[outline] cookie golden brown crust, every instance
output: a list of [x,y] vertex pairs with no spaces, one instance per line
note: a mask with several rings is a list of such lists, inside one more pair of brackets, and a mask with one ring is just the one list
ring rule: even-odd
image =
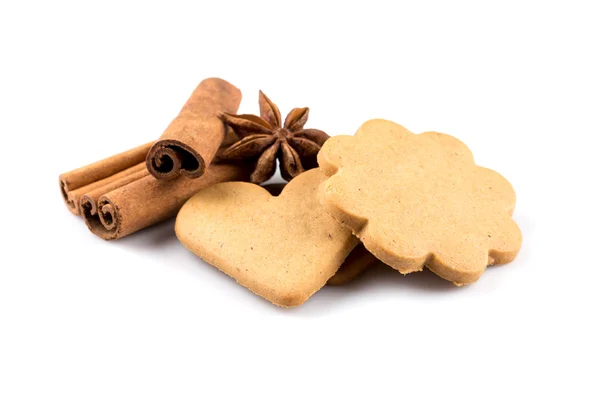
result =
[[327,284],[334,286],[343,285],[352,281],[369,268],[374,266],[380,262],[377,258],[370,253],[362,244],[358,244],[352,251],[334,275],[328,280]]
[[[328,285],[338,286],[339,285],[343,285],[352,281],[370,267],[380,262],[378,259],[368,252],[362,244],[358,244],[351,252],[344,261],[344,262],[336,272],[327,282]],[[278,196],[286,185],[285,183],[274,183],[261,186],[273,196]]]
[[334,274],[358,242],[351,232],[325,212],[319,203],[316,191],[326,177],[316,168],[300,175],[287,184],[279,196],[274,197],[264,188],[250,183],[236,182],[215,185],[199,192],[184,205],[177,216],[175,230],[178,238],[188,249],[235,279],[250,290],[277,305],[287,307],[300,305],[324,285]]
[[351,228],[369,251],[382,261],[403,273],[418,271],[426,266],[438,275],[459,285],[475,282],[489,265],[508,263],[516,257],[522,242],[521,232],[511,217],[516,199],[514,191],[509,182],[496,172],[476,165],[469,149],[455,137],[435,132],[428,132],[416,135],[399,125],[385,120],[372,120],[363,124],[354,136],[336,136],[327,141],[318,156],[320,168],[329,177],[321,186],[319,193],[322,205],[336,219]]

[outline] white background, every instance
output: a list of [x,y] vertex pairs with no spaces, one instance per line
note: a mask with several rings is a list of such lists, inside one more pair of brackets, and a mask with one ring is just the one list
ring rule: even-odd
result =
[[[0,6],[0,130],[2,149],[0,288],[0,400],[27,399],[426,398],[599,398],[599,238],[600,26],[594,2],[411,2],[411,6],[387,2],[247,2],[207,1],[159,6],[122,2],[3,1]],[[343,287],[326,287],[297,309],[281,309],[254,295],[185,250],[174,237],[173,220],[115,242],[105,242],[90,234],[81,220],[70,214],[62,203],[57,180],[59,174],[158,137],[203,77],[222,76],[244,91],[240,112],[257,113],[257,90],[262,89],[286,114],[292,107],[309,106],[312,112],[307,125],[334,134],[353,133],[363,121],[377,117],[393,120],[416,132],[434,130],[455,135],[470,146],[479,164],[497,170],[510,180],[517,191],[516,219],[525,235],[522,251],[513,264],[490,268],[476,284],[459,289],[428,272],[406,276],[382,267]]]

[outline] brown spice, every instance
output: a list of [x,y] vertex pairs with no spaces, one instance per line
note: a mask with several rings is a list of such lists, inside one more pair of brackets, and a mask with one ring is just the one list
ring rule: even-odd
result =
[[329,137],[325,132],[315,129],[304,129],[309,113],[309,108],[294,108],[287,116],[282,126],[279,108],[260,90],[259,97],[260,117],[248,114],[236,115],[229,113],[223,113],[222,118],[225,123],[235,131],[241,139],[227,148],[219,155],[220,159],[254,159],[256,164],[255,170],[251,176],[251,181],[258,184],[267,180],[275,173],[276,160],[279,159],[281,176],[286,180],[290,180],[304,171],[317,166],[316,156],[323,144]]
[[60,189],[65,203],[70,211],[76,215],[80,215],[79,205],[80,197],[84,194],[100,187],[107,185],[124,177],[145,168],[142,163],[143,163],[150,148],[154,142],[151,142],[112,156],[88,165],[60,175],[59,178]]
[[[105,239],[116,239],[158,222],[175,214],[183,202],[198,190],[212,183],[230,180],[248,180],[252,167],[246,164],[226,165],[211,165],[205,178],[193,179],[182,177],[173,181],[156,180],[147,170],[145,161],[147,152],[153,143],[151,142],[66,173],[59,176],[61,193],[69,210],[77,215],[81,214],[92,232]],[[239,138],[229,129],[223,144],[228,146]]]
[[158,140],[149,151],[146,161],[147,167],[151,174],[158,179],[173,179],[181,175],[192,178],[199,178],[204,172],[206,167],[211,163],[225,136],[226,128],[219,117],[222,112],[235,113],[239,106],[242,96],[240,90],[228,82],[218,78],[209,78],[202,81],[194,91],[178,115],[170,124]]
[[175,180],[158,180],[151,176],[147,170],[140,171],[135,180],[128,182],[124,179],[121,186],[117,181],[113,187],[106,187],[104,193],[100,190],[86,194],[81,199],[81,206],[82,214],[88,227],[93,233],[106,240],[117,239],[174,216],[185,202],[199,190],[217,183],[229,181],[247,181],[251,170],[246,164],[238,163],[236,164],[212,164],[201,178],[194,179],[185,177],[181,177]]

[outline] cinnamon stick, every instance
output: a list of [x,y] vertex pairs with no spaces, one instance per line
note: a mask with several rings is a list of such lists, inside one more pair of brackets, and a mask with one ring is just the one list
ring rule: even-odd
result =
[[120,178],[104,187],[95,190],[82,196],[80,205],[82,214],[89,229],[98,236],[106,240],[117,239],[174,216],[185,202],[194,194],[201,189],[217,183],[228,181],[249,180],[251,169],[247,164],[214,164],[209,167],[201,178],[193,179],[184,177],[174,180],[158,180],[149,174],[147,170],[142,170],[134,180],[129,182],[127,177]]
[[85,211],[83,205],[85,205],[95,213],[96,211],[96,206],[101,196],[112,191],[125,186],[133,182],[141,179],[149,175],[144,163],[141,163],[131,169],[136,169],[140,164],[143,168],[130,174],[121,177],[115,176],[104,180],[106,184],[100,184],[104,181],[100,181],[94,184],[87,186],[81,189],[91,188],[85,192],[85,194],[80,195],[80,202],[79,207],[81,215],[85,215]]
[[147,154],[154,142],[150,142],[145,144],[74,170],[60,175],[59,178],[60,189],[65,203],[70,211],[75,215],[79,215],[79,205],[81,195],[100,186],[108,184],[112,181],[117,180],[136,171],[141,169]]
[[220,118],[222,112],[236,113],[242,98],[240,90],[226,81],[218,78],[210,78],[202,81],[194,91],[178,115],[170,124],[148,153],[146,161],[147,167],[151,174],[158,179],[172,179],[181,175],[191,178],[197,178],[203,175],[207,166],[211,163],[225,136],[226,128]]

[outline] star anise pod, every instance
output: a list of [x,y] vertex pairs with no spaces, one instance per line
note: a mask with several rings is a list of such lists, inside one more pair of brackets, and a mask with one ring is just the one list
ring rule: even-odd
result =
[[276,166],[276,160],[279,159],[280,171],[284,180],[290,180],[304,171],[317,166],[316,156],[323,144],[329,137],[325,132],[315,129],[303,129],[309,114],[309,108],[294,108],[287,116],[283,125],[279,108],[260,90],[259,97],[260,117],[248,114],[236,115],[224,113],[221,118],[241,139],[223,150],[220,155],[219,159],[255,159],[256,167],[251,177],[251,181],[258,184],[267,180],[274,174]]

